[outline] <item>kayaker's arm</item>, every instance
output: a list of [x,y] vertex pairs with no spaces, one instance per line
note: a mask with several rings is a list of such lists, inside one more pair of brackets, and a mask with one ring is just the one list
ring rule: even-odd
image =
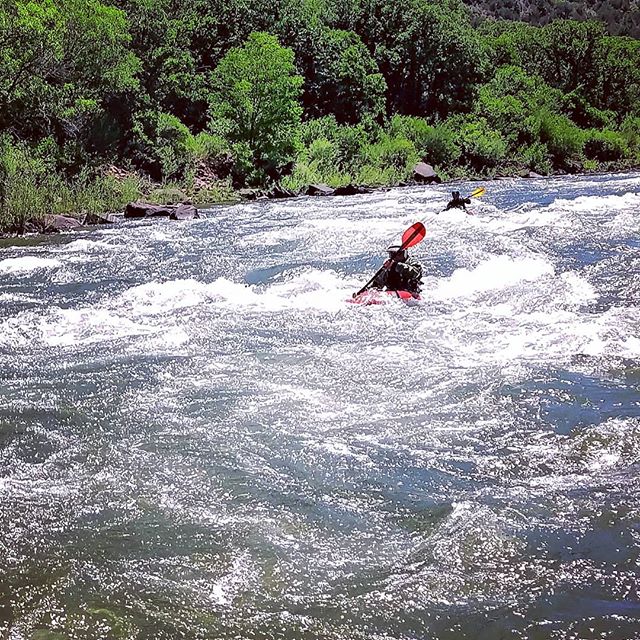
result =
[[388,279],[389,270],[392,269],[394,264],[398,264],[391,260],[387,260],[383,265],[383,267],[380,271],[376,276],[370,286],[373,288],[381,289],[385,287]]

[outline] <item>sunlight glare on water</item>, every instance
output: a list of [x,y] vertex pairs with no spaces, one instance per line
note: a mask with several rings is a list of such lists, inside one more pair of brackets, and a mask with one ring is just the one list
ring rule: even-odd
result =
[[[534,639],[640,639],[640,392],[640,175],[487,182],[487,195],[473,204],[473,214],[443,212],[448,188],[409,188],[345,198],[308,198],[213,208],[193,222],[145,221],[0,247],[0,637],[10,639],[117,638]],[[361,307],[346,302],[378,267],[387,246],[421,218],[428,236],[413,252],[425,267],[423,302],[410,308],[400,303]]]

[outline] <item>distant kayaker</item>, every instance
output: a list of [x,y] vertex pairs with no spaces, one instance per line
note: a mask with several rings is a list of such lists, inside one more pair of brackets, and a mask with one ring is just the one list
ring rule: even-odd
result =
[[384,269],[375,279],[372,284],[372,288],[399,291],[407,291],[416,295],[420,292],[420,288],[423,271],[421,264],[417,261],[409,256],[407,249],[399,250],[402,248],[396,244],[387,248],[389,256],[387,260],[384,264]]
[[[447,211],[454,208],[458,208],[466,211],[466,205],[471,203],[470,198],[462,198],[459,191],[452,191],[452,200],[446,205],[445,211]],[[469,213],[471,216],[471,212],[466,212]]]

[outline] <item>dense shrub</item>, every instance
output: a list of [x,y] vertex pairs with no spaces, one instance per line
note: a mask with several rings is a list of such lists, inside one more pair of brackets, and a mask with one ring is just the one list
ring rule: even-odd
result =
[[618,132],[607,130],[598,130],[592,129],[585,132],[584,145],[584,153],[587,158],[600,161],[612,161],[619,160],[628,154],[628,145],[623,135]]
[[519,159],[525,167],[543,175],[547,175],[551,173],[553,169],[548,148],[544,143],[536,142],[522,149]]
[[565,116],[543,109],[538,115],[539,132],[540,140],[546,144],[551,154],[555,166],[561,166],[568,162],[580,159],[583,150],[585,139],[584,132]]
[[499,132],[491,128],[486,120],[465,118],[459,121],[458,136],[458,143],[462,151],[461,161],[475,171],[479,172],[497,167],[506,156],[507,150],[507,143]]
[[385,136],[382,140],[369,146],[366,153],[368,164],[383,169],[387,168],[404,173],[410,169],[417,162],[419,158],[413,143],[405,138],[397,137]]
[[132,130],[132,156],[137,165],[143,168],[156,180],[169,180],[183,177],[194,160],[194,146],[193,136],[185,125],[175,116],[161,112],[151,111],[145,111],[136,116]]
[[45,143],[34,149],[23,143],[16,143],[5,137],[0,140],[0,228],[21,232],[27,221],[36,222],[48,214],[68,214],[81,216],[86,213],[121,210],[127,202],[137,199],[142,187],[140,180],[132,176],[125,179],[116,178],[110,175],[93,174],[88,169],[73,178],[67,178],[55,170],[52,160],[46,153],[49,145]]

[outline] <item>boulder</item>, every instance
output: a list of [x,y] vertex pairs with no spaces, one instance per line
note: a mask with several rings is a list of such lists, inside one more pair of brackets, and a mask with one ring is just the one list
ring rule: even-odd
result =
[[139,202],[126,204],[124,215],[125,218],[137,218],[170,216],[171,212],[175,209],[175,205],[157,205]]
[[199,214],[197,210],[193,205],[184,203],[179,205],[174,209],[169,216],[171,220],[185,220],[198,219],[200,218]]
[[334,196],[347,196],[361,194],[366,194],[374,192],[372,189],[367,187],[358,185],[348,184],[348,185],[336,188],[333,193]]
[[67,216],[59,215],[49,215],[44,218],[42,229],[43,233],[54,233],[78,230],[83,228],[83,226],[78,219]]
[[112,224],[118,221],[118,216],[113,214],[103,213],[87,213],[83,221],[83,225],[93,225]]
[[259,190],[247,188],[243,188],[238,190],[238,194],[242,199],[247,200],[256,200],[260,194]]
[[295,192],[289,189],[284,188],[278,185],[276,185],[266,194],[268,198],[273,199],[295,198],[297,195]]
[[329,196],[334,194],[334,189],[325,184],[311,184],[305,192],[305,195],[312,196]]
[[417,182],[425,184],[436,183],[441,183],[442,181],[440,177],[436,173],[432,166],[420,161],[419,163],[415,165],[413,172],[413,177]]
[[540,174],[533,171],[529,171],[526,175],[525,177],[530,178],[542,178],[545,177]]

